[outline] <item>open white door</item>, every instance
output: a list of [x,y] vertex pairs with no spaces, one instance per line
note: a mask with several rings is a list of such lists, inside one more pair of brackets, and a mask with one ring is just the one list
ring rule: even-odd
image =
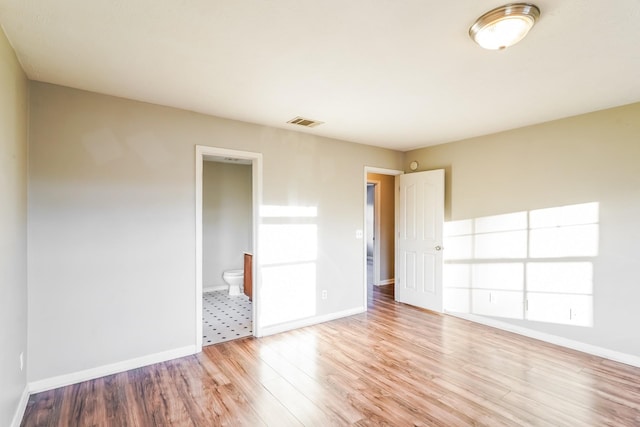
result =
[[399,198],[398,229],[398,256],[396,261],[397,277],[395,295],[397,301],[435,311],[442,312],[442,239],[444,215],[444,170],[435,170],[397,176],[396,182],[400,190]]

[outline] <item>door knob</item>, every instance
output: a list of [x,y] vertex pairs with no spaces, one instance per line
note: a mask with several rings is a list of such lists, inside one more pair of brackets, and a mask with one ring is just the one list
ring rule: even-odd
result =
[[437,251],[441,251],[443,249],[442,247],[438,245],[439,246],[435,246],[435,250]]

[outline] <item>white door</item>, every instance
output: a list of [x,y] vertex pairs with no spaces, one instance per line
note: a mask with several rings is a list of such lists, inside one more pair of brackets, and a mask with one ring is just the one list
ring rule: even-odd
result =
[[397,277],[395,297],[397,301],[435,311],[442,312],[442,238],[444,215],[444,170],[430,171],[401,175],[395,179],[400,189],[399,201],[398,226],[399,234],[398,242]]

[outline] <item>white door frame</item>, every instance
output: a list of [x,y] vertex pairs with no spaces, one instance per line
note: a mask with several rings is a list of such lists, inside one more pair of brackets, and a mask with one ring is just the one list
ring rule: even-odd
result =
[[[364,166],[363,193],[363,224],[366,225],[367,195],[367,190],[368,174],[371,173],[394,176],[402,175],[405,171],[399,170],[382,168],[369,166]],[[363,237],[363,311],[367,311],[368,301],[367,270],[367,239]],[[395,211],[394,230],[394,240],[397,240],[398,232],[398,227],[397,223],[399,204],[399,199],[396,195],[394,198]],[[397,245],[395,245],[394,262],[397,257]],[[375,274],[375,264],[374,266],[374,276]]]
[[196,327],[195,336],[196,352],[202,351],[203,337],[202,308],[202,293],[203,289],[202,276],[202,220],[203,178],[203,162],[221,157],[230,157],[251,160],[252,168],[252,227],[253,231],[252,242],[253,264],[252,268],[253,284],[252,295],[253,307],[252,312],[253,336],[261,336],[260,330],[260,279],[257,267],[258,263],[259,212],[262,201],[262,154],[207,146],[196,145],[195,166],[195,241],[196,271],[195,296],[195,321]]
[[[380,248],[379,244],[380,228],[380,189],[381,181],[377,180],[367,180],[367,186],[371,184],[374,188],[373,224],[373,278],[373,282],[374,286],[379,285],[380,279]],[[368,234],[369,230],[364,230],[366,231],[365,235],[368,240]]]

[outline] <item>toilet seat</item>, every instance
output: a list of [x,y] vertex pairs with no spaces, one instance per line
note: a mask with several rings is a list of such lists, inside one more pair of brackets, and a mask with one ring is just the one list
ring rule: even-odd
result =
[[223,273],[229,277],[240,276],[241,276],[244,274],[244,270],[240,269],[237,269],[233,270],[228,270]]

